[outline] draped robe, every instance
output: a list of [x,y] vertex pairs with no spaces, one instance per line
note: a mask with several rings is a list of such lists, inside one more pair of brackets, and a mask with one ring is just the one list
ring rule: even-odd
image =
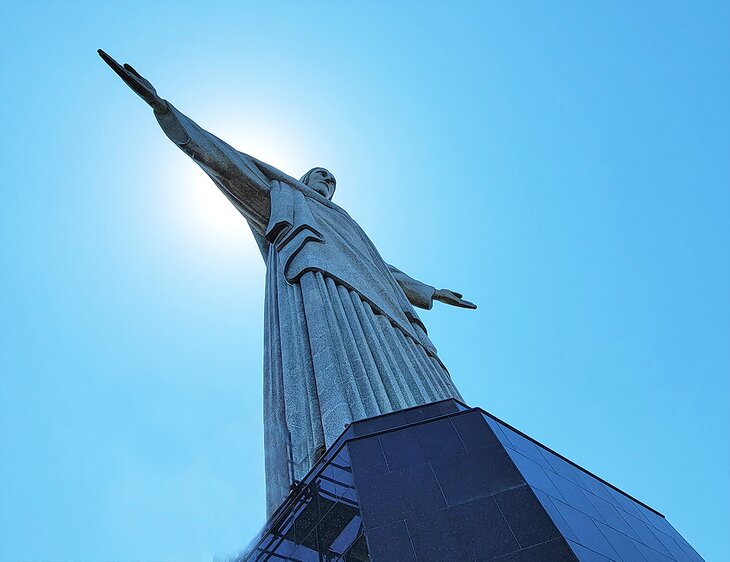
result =
[[249,223],[266,265],[264,356],[264,432],[267,511],[270,516],[287,495],[292,484],[306,475],[321,454],[352,421],[450,397],[461,398],[412,305],[430,309],[435,288],[411,278],[385,262],[362,229],[344,210],[311,188],[267,164],[232,148],[169,105],[169,112],[155,115],[167,136],[202,168]]

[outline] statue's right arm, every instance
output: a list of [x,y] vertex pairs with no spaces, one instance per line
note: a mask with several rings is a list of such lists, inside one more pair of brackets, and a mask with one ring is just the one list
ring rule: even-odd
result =
[[120,65],[103,51],[99,50],[99,55],[125,83],[152,107],[159,124],[168,137],[199,165],[207,173],[226,196],[256,230],[264,231],[268,222],[270,213],[269,181],[253,159],[246,155],[237,151],[220,139],[203,129],[159,96],[150,82],[144,78],[128,64]]
[[159,124],[167,136],[205,171],[231,202],[257,230],[264,232],[269,219],[270,209],[269,182],[252,158],[236,150],[214,135],[205,130],[168,103],[166,112],[155,111],[155,116]]

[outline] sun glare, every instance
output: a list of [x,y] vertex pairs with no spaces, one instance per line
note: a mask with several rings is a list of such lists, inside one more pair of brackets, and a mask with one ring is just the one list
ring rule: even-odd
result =
[[[261,260],[260,254],[246,221],[202,170],[192,166],[178,165],[173,168],[172,175],[178,188],[179,219],[191,236],[193,244],[209,248],[211,255],[230,255],[245,253],[245,259]],[[211,126],[210,131],[229,142],[232,146],[297,177],[306,171],[302,156],[313,149],[309,146],[304,150],[297,150],[296,143],[289,137],[285,125],[278,128],[258,122],[246,123],[230,120],[223,126]]]

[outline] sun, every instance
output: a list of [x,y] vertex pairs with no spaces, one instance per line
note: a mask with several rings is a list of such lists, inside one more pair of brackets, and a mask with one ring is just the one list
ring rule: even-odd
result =
[[[211,258],[236,256],[240,258],[260,260],[260,253],[245,219],[201,168],[190,162],[175,162],[168,177],[175,183],[177,220],[192,244],[208,249]],[[291,138],[285,134],[286,127],[277,128],[263,123],[239,122],[234,119],[223,123],[215,123],[209,129],[232,146],[295,176],[304,169],[300,153]]]

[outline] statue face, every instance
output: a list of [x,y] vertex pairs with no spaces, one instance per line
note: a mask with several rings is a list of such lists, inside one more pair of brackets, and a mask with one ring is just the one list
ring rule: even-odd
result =
[[328,199],[331,199],[334,193],[336,185],[336,181],[333,175],[327,170],[323,168],[315,168],[308,173],[307,185]]

